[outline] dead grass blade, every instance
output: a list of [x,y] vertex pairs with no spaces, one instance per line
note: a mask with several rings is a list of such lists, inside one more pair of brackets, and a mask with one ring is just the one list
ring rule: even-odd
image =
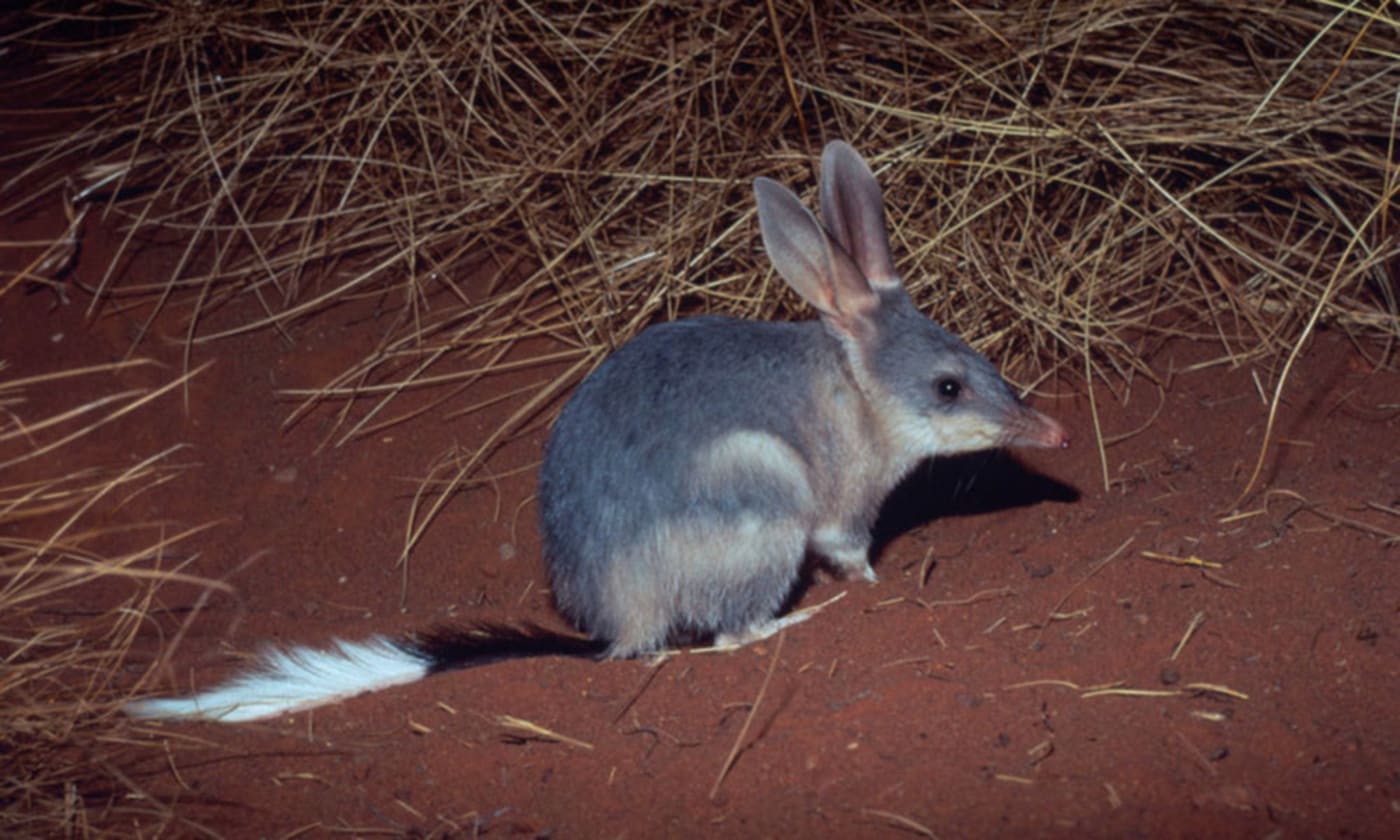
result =
[[189,380],[182,375],[161,386],[120,392],[115,400],[99,400],[78,410],[58,409],[49,417],[27,417],[34,409],[28,394],[77,377],[110,377],[146,364],[137,360],[0,382],[0,560],[0,752],[6,756],[0,776],[0,831],[9,836],[127,837],[137,824],[156,831],[178,827],[178,833],[202,831],[134,782],[123,766],[164,749],[156,737],[132,731],[117,710],[144,679],[132,662],[131,649],[138,632],[148,634],[160,587],[177,583],[207,590],[223,586],[188,573],[175,551],[205,527],[179,528],[163,522],[124,521],[118,512],[188,470],[174,460],[183,447],[177,445],[123,467],[85,466],[62,470],[74,442],[137,411],[151,412],[152,403]]

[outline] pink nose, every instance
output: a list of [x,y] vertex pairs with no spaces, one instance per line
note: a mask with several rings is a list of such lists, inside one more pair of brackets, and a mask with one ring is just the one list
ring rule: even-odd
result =
[[1021,426],[1013,442],[1018,445],[1051,448],[1068,448],[1071,440],[1069,433],[1057,420],[1027,407],[1021,419]]

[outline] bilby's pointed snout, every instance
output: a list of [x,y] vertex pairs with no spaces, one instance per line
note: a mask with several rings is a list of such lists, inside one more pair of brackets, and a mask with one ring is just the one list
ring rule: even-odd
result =
[[1036,410],[1025,407],[1010,430],[1008,443],[1012,446],[1023,446],[1043,448],[1069,448],[1071,437],[1067,429],[1058,421]]

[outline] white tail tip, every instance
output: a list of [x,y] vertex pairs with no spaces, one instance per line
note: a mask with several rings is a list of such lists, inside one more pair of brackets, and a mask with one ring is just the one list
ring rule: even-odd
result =
[[129,702],[123,709],[131,717],[150,719],[198,719],[231,722],[252,721],[311,708],[367,692],[416,681],[429,674],[429,661],[385,637],[373,637],[363,642],[335,641],[330,649],[295,648],[289,651],[271,651],[263,655],[256,669],[219,687],[186,698],[156,698]]

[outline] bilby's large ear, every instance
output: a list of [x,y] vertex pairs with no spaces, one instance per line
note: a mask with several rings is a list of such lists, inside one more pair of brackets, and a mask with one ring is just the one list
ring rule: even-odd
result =
[[791,191],[769,178],[758,177],[754,183],[762,237],[766,251],[774,266],[787,283],[837,329],[853,336],[864,334],[861,328],[864,318],[878,306],[879,298],[851,257],[827,232],[812,214]]
[[901,284],[895,271],[885,225],[881,190],[869,167],[850,144],[837,140],[829,143],[824,150],[821,171],[821,212],[827,228],[839,244],[853,259],[871,285],[878,289],[897,287]]

